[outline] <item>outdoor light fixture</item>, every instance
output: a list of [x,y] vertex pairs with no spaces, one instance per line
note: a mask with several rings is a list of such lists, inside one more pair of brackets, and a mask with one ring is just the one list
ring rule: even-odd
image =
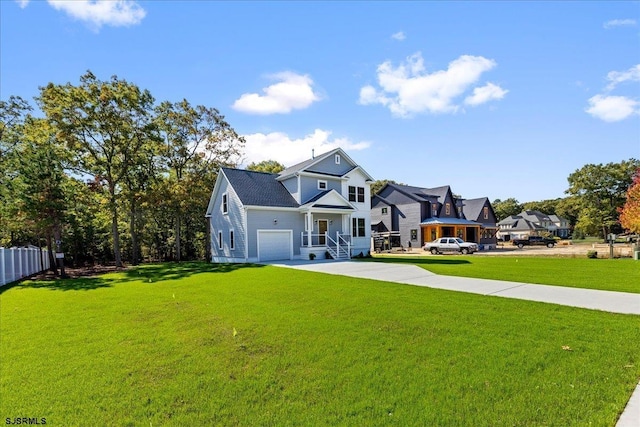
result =
[[278,219],[274,219],[273,222],[275,224],[279,223],[278,222]]

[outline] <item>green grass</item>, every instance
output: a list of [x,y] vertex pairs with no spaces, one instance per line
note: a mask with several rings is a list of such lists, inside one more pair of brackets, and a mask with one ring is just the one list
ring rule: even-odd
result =
[[638,317],[502,298],[490,297],[270,267],[191,264],[152,266],[94,278],[46,282],[26,282],[3,291],[0,297],[0,418],[45,417],[49,426],[97,425],[130,426],[190,425],[251,426],[345,425],[350,426],[398,425],[465,426],[613,426],[640,378],[640,331]]
[[389,255],[378,255],[366,260],[376,262],[405,263],[414,264],[434,273],[444,275],[490,279],[562,286],[623,292],[640,293],[640,262],[629,259],[602,259],[542,257],[524,256],[520,257],[482,256],[473,255],[467,256],[451,255],[427,257],[408,257]]

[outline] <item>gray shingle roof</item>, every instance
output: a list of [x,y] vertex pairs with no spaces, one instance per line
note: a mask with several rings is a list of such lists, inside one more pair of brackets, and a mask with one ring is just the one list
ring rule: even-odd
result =
[[299,205],[287,190],[282,183],[276,180],[277,174],[258,172],[228,168],[222,168],[223,172],[244,206],[257,206],[284,207],[299,207]]
[[487,197],[475,199],[463,199],[463,213],[466,218],[474,221],[478,220],[488,199]]

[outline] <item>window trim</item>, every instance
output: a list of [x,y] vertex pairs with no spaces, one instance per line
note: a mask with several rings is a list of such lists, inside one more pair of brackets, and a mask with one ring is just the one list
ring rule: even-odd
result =
[[[352,237],[366,237],[366,225],[365,218],[352,217]],[[362,233],[359,232],[362,231]]]
[[486,205],[483,209],[484,217],[484,219],[488,219],[489,217],[489,209]]
[[[328,184],[329,183],[325,180],[317,180],[317,189],[320,190],[327,190]],[[321,184],[324,184],[324,188],[321,187]]]
[[365,191],[364,187],[356,187],[357,189],[357,202],[360,203],[364,203],[365,201]]
[[[351,202],[355,202],[357,197],[357,193],[356,186],[348,186],[348,200]],[[353,193],[352,191],[353,189]]]
[[382,207],[381,210],[381,215],[388,215],[388,207]]
[[341,157],[340,154],[335,154],[334,161],[335,159],[335,164],[339,165],[341,161]]
[[445,215],[450,215],[451,211],[451,207],[450,203],[447,202],[445,205]]

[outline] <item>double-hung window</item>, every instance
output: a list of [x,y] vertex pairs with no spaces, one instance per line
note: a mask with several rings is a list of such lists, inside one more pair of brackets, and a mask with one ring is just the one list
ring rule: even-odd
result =
[[228,212],[228,197],[227,193],[224,193],[222,196],[222,210],[223,214],[227,214]]
[[348,189],[348,198],[350,202],[355,202],[364,203],[365,201],[365,188],[363,187],[349,186]]
[[352,218],[352,236],[355,237],[365,237],[365,222],[364,218]]

